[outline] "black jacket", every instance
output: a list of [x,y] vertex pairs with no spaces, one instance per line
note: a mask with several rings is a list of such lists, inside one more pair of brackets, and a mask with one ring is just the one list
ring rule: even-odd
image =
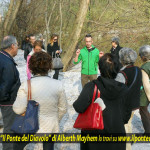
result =
[[[103,100],[106,106],[106,107],[103,111],[104,130],[84,131],[81,132],[83,133],[97,133],[101,134],[101,133],[105,134],[116,133],[125,133],[124,124],[124,120],[125,114],[124,116],[125,110],[124,104],[125,102],[125,95],[127,90],[127,86],[124,84],[123,84],[111,79],[107,79],[102,77],[98,77],[98,79],[88,83],[85,85],[80,95],[73,105],[74,109],[79,113],[83,113],[91,103],[92,101],[93,94],[95,83],[100,91],[100,96]],[[125,150],[125,143],[121,144],[121,146],[118,142],[116,145],[114,143],[109,145],[108,143],[103,143],[105,144],[99,143],[95,143],[97,144],[91,143],[83,144],[82,142],[81,147],[82,147],[81,150],[86,150],[86,149],[91,150],[108,149],[108,148],[111,150]]]
[[29,43],[28,44],[27,42],[26,47],[24,51],[24,59],[27,60],[28,53],[29,54],[32,50],[33,46]]
[[103,112],[104,122],[105,129],[104,129],[106,133],[121,133],[125,132],[124,127],[123,117],[120,115],[124,113],[122,108],[123,108],[124,99],[125,93],[127,90],[127,86],[123,84],[112,79],[107,79],[102,77],[98,77],[98,79],[86,84],[77,100],[74,102],[73,106],[75,110],[79,113],[83,113],[91,103],[94,89],[94,87],[95,83],[100,91],[101,98],[103,99],[106,106],[106,108]]
[[[3,51],[2,52],[2,53],[0,51],[0,104],[3,105],[12,105],[14,102],[16,98],[18,90],[21,84],[20,85],[19,73],[16,67],[16,64],[13,59],[7,52]],[[2,54],[3,52],[5,54]]]
[[121,48],[119,44],[116,48],[115,50],[113,47],[112,47],[110,51],[111,51],[111,54],[115,55],[119,60],[119,52],[122,48],[122,46]]
[[[50,54],[52,56],[52,58],[55,58],[55,56],[58,56],[58,54],[56,54],[56,52],[57,50],[60,50],[60,47],[59,47],[58,42],[54,42],[53,46],[52,47],[50,43],[47,45],[47,53]],[[53,56],[52,55],[53,55]]]
[[[116,48],[115,50],[113,47],[112,47],[110,51],[111,51],[111,55],[112,53],[116,58],[117,59],[119,60],[119,52],[122,48],[122,46],[121,48],[119,44]],[[121,65],[120,61],[118,61],[120,70],[122,67],[122,63]]]

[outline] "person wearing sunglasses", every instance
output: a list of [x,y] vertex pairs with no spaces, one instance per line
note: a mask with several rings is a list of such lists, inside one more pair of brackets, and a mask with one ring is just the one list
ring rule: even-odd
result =
[[[53,57],[51,58],[60,57],[60,55],[62,51],[61,49],[60,51],[60,48],[58,40],[58,35],[56,34],[52,34],[51,38],[48,45],[47,46],[47,53]],[[59,70],[61,69],[55,69],[55,75],[54,73],[53,78],[58,80]]]

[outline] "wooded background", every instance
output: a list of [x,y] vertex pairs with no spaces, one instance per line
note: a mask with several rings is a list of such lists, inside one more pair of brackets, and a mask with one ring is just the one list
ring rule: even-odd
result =
[[[132,48],[138,52],[140,46],[150,44],[149,39],[150,41],[150,0],[11,0],[9,1],[5,0],[1,5],[1,9],[3,6],[3,12],[2,16],[0,20],[0,39],[6,35],[11,34],[17,37],[17,39],[21,45],[21,43],[25,36],[32,33],[37,35],[41,33],[48,43],[51,34],[56,33],[60,35],[60,43],[63,50],[62,57],[64,64],[64,72],[73,64],[71,62],[77,48],[82,48],[85,46],[84,37],[89,32],[93,37],[94,44],[100,51],[109,52],[111,45],[111,38],[117,35],[120,39],[120,45],[123,47],[128,47]],[[140,66],[140,60],[138,57],[136,64]]]

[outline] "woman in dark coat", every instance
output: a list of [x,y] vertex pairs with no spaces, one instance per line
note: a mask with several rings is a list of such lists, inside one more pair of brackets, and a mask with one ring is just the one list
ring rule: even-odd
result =
[[[133,110],[138,109],[140,106],[140,90],[142,83],[142,76],[141,69],[133,64],[135,63],[135,62],[137,58],[137,54],[136,51],[135,51],[130,48],[122,48],[119,53],[119,59],[123,66],[117,75],[116,79],[115,80],[126,84],[129,89],[130,87],[130,90],[128,92],[128,97],[126,103],[126,104],[128,108],[129,116],[128,116],[129,118],[132,111]],[[131,122],[133,115],[133,113],[130,122],[130,128],[131,128]],[[131,129],[129,129],[130,132],[128,133],[132,133],[132,129]]]
[[[104,130],[103,128],[103,130],[81,131],[82,135],[84,133],[88,134],[89,133],[107,134],[116,133],[120,133],[125,134],[124,123],[124,119],[126,119],[127,118],[123,118],[125,110],[124,105],[124,99],[127,88],[125,84],[118,82],[114,80],[119,70],[119,65],[114,55],[110,54],[111,53],[107,53],[100,59],[99,63],[99,67],[101,74],[102,75],[98,77],[98,79],[86,84],[77,100],[74,102],[73,106],[75,110],[79,113],[83,113],[88,107],[91,104],[95,83],[100,91],[100,97],[103,101],[106,107],[103,111]],[[125,150],[126,148],[126,144],[124,143],[91,143],[85,142],[87,143],[81,143],[81,145],[80,149],[83,150]]]
[[[134,65],[135,62],[137,58],[137,52],[130,48],[125,48],[124,46],[119,52],[119,59],[123,66],[119,72],[115,80],[126,84],[129,89],[128,92],[126,100],[126,104],[125,104],[128,109],[126,112],[127,119],[125,126],[126,133],[132,133],[132,121],[134,114],[134,110],[138,109],[140,106],[140,90],[142,82],[142,76],[140,68]],[[127,150],[131,150],[132,148],[130,143],[127,143]]]
[[[54,34],[51,36],[50,42],[47,46],[47,53],[51,55],[53,57],[51,58],[60,57],[60,52],[61,54],[62,50],[60,50],[60,48],[58,44],[58,35]],[[55,75],[54,73],[53,78],[58,80],[59,70],[63,68],[57,69],[54,68],[55,72]]]

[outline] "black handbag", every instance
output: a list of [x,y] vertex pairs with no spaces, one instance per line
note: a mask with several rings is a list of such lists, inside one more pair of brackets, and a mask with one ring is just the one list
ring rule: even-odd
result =
[[21,134],[32,133],[32,134],[37,132],[39,128],[38,113],[39,105],[36,101],[32,100],[31,87],[31,82],[30,80],[26,81],[28,82],[28,99],[27,97],[28,102],[27,106],[26,111],[24,114],[20,115],[18,115],[15,119],[13,124],[11,128],[11,130],[15,133]]

